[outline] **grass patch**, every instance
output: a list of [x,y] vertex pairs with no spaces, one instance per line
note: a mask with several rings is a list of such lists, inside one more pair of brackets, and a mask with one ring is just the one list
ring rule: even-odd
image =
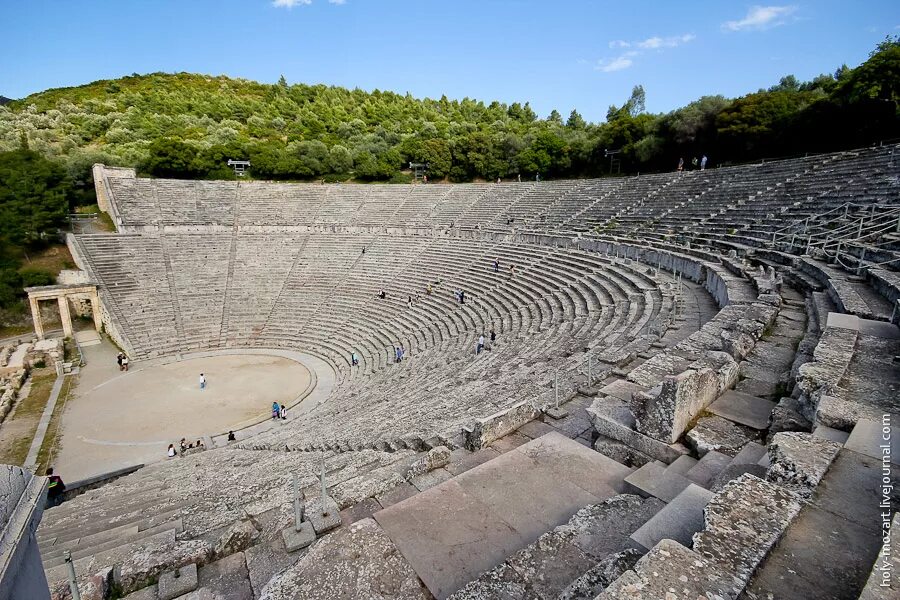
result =
[[61,270],[75,268],[75,264],[66,244],[57,244],[48,247],[36,254],[32,255],[24,254],[21,269],[37,269],[49,272],[55,276]]
[[30,332],[33,332],[33,328],[29,325],[10,325],[6,326],[0,327],[0,338],[4,338],[24,335]]
[[0,462],[7,464],[23,465],[25,461],[41,416],[48,400],[56,377],[55,369],[33,369],[31,377],[31,387],[28,397],[21,400],[15,408],[14,412],[3,424],[4,434],[0,442]]
[[37,459],[37,473],[43,473],[46,468],[52,465],[53,458],[57,456],[59,452],[59,447],[61,420],[70,397],[71,392],[75,385],[74,381],[77,376],[71,375],[64,378],[59,398],[55,407]]

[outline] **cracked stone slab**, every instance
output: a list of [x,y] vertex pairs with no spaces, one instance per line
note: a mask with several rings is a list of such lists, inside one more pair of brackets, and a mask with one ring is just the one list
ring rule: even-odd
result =
[[810,497],[840,450],[842,445],[830,440],[807,433],[795,432],[779,432],[773,437],[768,449],[770,464],[765,479],[779,484],[792,490],[804,498]]
[[373,600],[430,600],[430,595],[412,568],[389,538],[373,519],[368,517],[319,540],[303,558],[270,581],[261,592],[260,600],[331,600],[337,598],[365,598]]
[[742,582],[741,589],[747,583],[757,567],[775,545],[801,509],[801,499],[795,494],[787,489],[749,474],[744,475],[726,484],[709,502],[704,510],[705,529],[694,535],[693,549],[698,553],[727,572],[732,573]]
[[625,572],[603,591],[597,600],[735,600],[739,592],[734,586],[733,577],[710,560],[672,540],[662,540],[647,554],[638,561],[633,569]]

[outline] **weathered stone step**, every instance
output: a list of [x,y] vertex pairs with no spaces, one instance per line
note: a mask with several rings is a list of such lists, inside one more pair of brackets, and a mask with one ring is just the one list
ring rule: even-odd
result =
[[733,459],[731,457],[714,450],[709,450],[685,475],[686,478],[700,486],[709,489],[717,475],[725,469]]
[[654,461],[643,466],[625,478],[626,489],[647,496],[653,496],[665,502],[670,502],[680,493],[691,484],[690,480],[674,471],[667,471],[665,463]]
[[736,423],[760,430],[767,429],[772,411],[776,406],[775,402],[745,393],[733,390],[727,390],[714,402],[708,407],[708,411]]
[[48,569],[64,563],[64,554],[66,549],[70,550],[73,559],[77,559],[92,555],[133,542],[137,542],[167,531],[173,531],[177,534],[183,532],[183,523],[181,519],[177,519],[143,530],[139,530],[122,535],[110,536],[104,540],[96,540],[84,546],[80,545],[70,548],[61,548],[46,552],[42,552],[42,556],[44,568]]
[[703,510],[713,496],[713,493],[695,484],[691,484],[683,490],[668,504],[629,537],[649,551],[662,539],[672,539],[687,547],[692,545],[692,536],[704,527]]

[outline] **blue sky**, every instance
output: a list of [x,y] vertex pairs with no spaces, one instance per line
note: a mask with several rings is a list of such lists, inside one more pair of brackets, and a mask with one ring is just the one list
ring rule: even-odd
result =
[[319,83],[411,93],[418,96],[530,102],[541,117],[555,108],[565,115],[574,107],[590,120],[604,120],[609,103],[621,104],[638,82],[646,88],[648,111],[669,111],[706,94],[742,95],[773,84],[786,73],[805,80],[843,64],[858,65],[884,36],[900,34],[900,2],[890,1],[757,2],[594,2],[570,0],[451,1],[359,0],[51,0],[0,0],[0,32],[8,53],[0,69],[0,95],[18,98],[47,88],[68,86],[134,73],[186,71],[275,82],[282,73],[290,83]]

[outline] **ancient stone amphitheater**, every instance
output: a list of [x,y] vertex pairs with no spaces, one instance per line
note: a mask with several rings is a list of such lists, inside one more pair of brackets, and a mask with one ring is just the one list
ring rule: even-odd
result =
[[[891,465],[900,463],[900,433],[890,425],[900,409],[900,158],[892,145],[869,149],[710,170],[594,180],[448,185],[334,185],[141,179],[128,170],[94,167],[98,194],[119,232],[69,236],[76,263],[99,287],[105,331],[138,362],[245,349],[306,353],[320,359],[320,401],[298,407],[287,425],[239,432],[237,442],[216,438],[216,448],[145,468],[46,511],[37,535],[53,595],[69,596],[64,551],[71,550],[84,597],[195,598],[686,598],[889,598],[900,590],[898,552],[884,536],[896,508]],[[297,532],[292,506],[292,476],[296,475],[310,525]],[[319,539],[304,549],[288,553],[284,541],[313,530]],[[477,339],[493,330],[498,339],[476,356]],[[403,362],[393,360],[398,345],[407,348]]]

